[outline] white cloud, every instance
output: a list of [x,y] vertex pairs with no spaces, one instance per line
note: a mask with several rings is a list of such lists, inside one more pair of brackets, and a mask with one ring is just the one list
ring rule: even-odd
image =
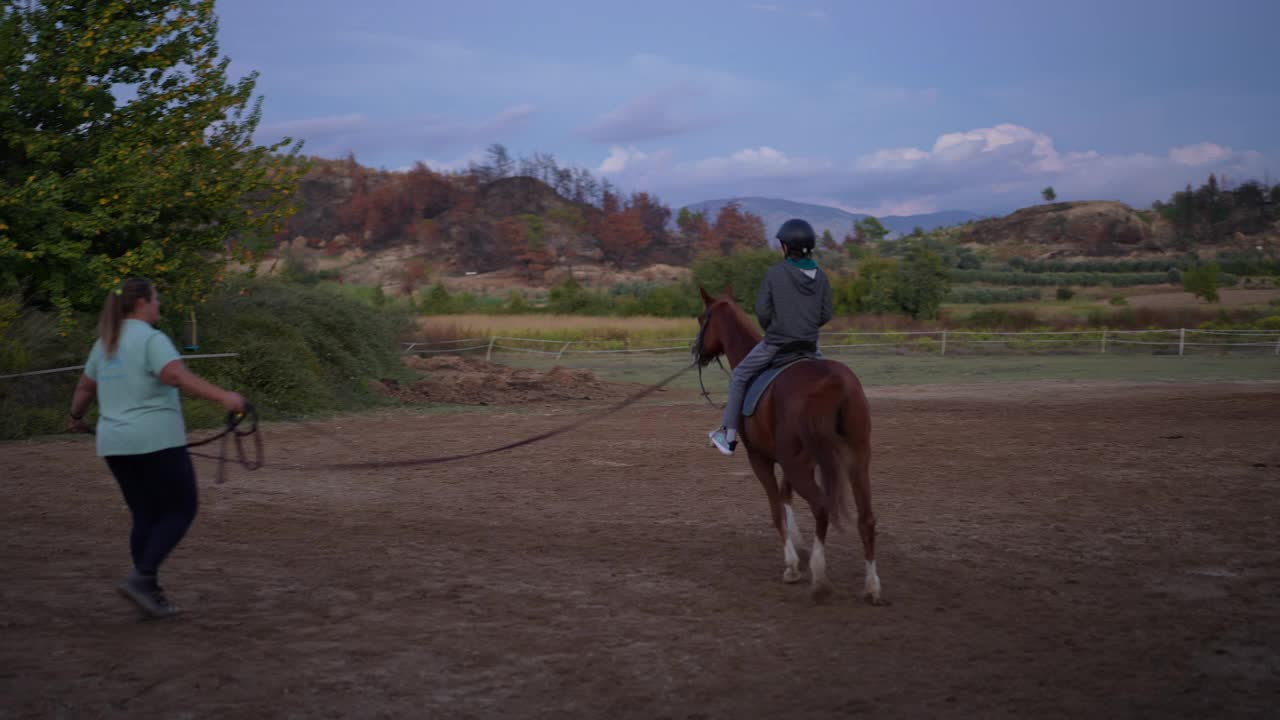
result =
[[849,205],[836,201],[813,201],[817,204],[822,204],[839,208],[851,213],[871,215],[877,217],[915,215],[932,213],[940,210],[932,196],[894,201],[884,201],[874,206],[861,206]]
[[1211,171],[1241,181],[1263,175],[1269,167],[1267,158],[1254,151],[1239,151],[1211,143],[1171,149],[1166,156],[1143,154],[1103,154],[1093,150],[1061,152],[1049,136],[1012,123],[939,135],[926,150],[920,147],[883,148],[846,161],[823,157],[795,157],[780,148],[761,146],[703,159],[684,159],[664,150],[661,163],[641,153],[614,148],[601,169],[620,185],[690,202],[714,197],[756,195],[790,198],[826,198],[826,203],[872,214],[912,214],[947,209],[985,210],[997,207],[1016,207],[1038,202],[1040,189],[1051,184],[1063,200],[1113,199],[1144,207],[1189,183],[1199,184]]
[[747,178],[775,178],[807,175],[829,169],[831,164],[826,160],[802,158],[791,158],[784,153],[771,147],[762,146],[757,148],[749,148],[737,151],[728,156],[707,158],[685,166],[684,170],[691,171],[695,176],[714,178],[732,177]]
[[707,95],[707,89],[695,83],[682,83],[656,92],[637,97],[602,115],[589,125],[578,130],[578,134],[602,142],[634,142],[684,134],[712,126],[718,121],[711,116],[700,116],[687,109],[698,99]]
[[597,171],[603,174],[616,174],[626,170],[628,165],[645,161],[649,156],[633,148],[629,149],[615,146],[611,148],[609,156],[602,162]]
[[1233,151],[1228,147],[1224,147],[1213,143],[1205,142],[1198,144],[1174,148],[1169,151],[1170,159],[1180,164],[1191,166],[1197,166],[1221,160],[1232,155]]

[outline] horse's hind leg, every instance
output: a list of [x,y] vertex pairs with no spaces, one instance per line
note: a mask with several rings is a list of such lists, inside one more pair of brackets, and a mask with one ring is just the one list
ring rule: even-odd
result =
[[[804,547],[803,537],[799,528],[793,508],[793,501],[794,493],[790,484],[784,482],[781,491],[781,495],[785,536],[785,543],[793,549],[798,561],[797,570],[802,570],[808,562],[808,552]],[[798,571],[789,582],[798,582],[800,578]]]
[[792,486],[809,504],[815,519],[815,536],[809,559],[809,567],[811,578],[811,592],[815,601],[822,601],[831,594],[831,585],[826,572],[825,543],[829,522],[821,488],[815,481],[815,468],[799,461],[783,465],[785,482]]
[[785,490],[786,502],[781,498],[772,460],[760,455],[748,452],[749,460],[753,470],[764,489],[769,501],[773,525],[778,532],[784,547],[784,560],[786,564],[783,574],[783,581],[789,583],[797,582],[801,579],[799,567],[800,562],[796,541],[800,536],[795,527],[795,518],[789,501],[790,495],[789,489]]
[[864,448],[860,451],[856,452],[850,479],[858,515],[858,527],[864,549],[866,568],[863,596],[872,605],[881,605],[881,586],[876,567],[875,543],[876,535],[876,519],[871,507],[870,465],[869,448]]

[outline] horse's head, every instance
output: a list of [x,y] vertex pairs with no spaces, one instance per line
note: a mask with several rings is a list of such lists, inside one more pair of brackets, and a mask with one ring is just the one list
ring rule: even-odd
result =
[[725,314],[735,312],[731,286],[726,285],[724,295],[720,298],[714,298],[703,288],[699,287],[705,310],[698,316],[699,330],[692,350],[697,363],[704,367],[726,352],[726,329]]

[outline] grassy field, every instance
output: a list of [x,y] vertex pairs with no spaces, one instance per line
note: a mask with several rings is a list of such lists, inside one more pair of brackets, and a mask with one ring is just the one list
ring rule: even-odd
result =
[[[1048,380],[1158,382],[1188,383],[1280,381],[1280,357],[1273,355],[1232,356],[1190,355],[1184,357],[1143,355],[989,356],[946,357],[927,355],[833,355],[853,368],[866,387]],[[511,353],[499,353],[493,360],[519,367],[549,368],[555,365],[593,370],[601,379],[646,384],[657,382],[690,361],[687,353],[674,352],[659,355],[597,356],[565,356],[558,363],[549,358]],[[707,387],[722,402],[728,377],[714,364],[702,372]],[[698,373],[690,371],[673,383],[672,388],[697,389]]]
[[695,318],[617,317],[598,317],[567,315],[507,315],[464,314],[422,317],[418,321],[418,327],[427,338],[451,338],[486,337],[494,335],[551,340],[628,339],[637,344],[647,340],[677,337],[691,337],[697,333],[698,324]]

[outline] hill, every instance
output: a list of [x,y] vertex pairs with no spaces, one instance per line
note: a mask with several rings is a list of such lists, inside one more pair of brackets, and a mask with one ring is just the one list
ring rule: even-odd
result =
[[[860,216],[834,208],[770,198],[751,197],[709,201],[688,207],[704,215],[676,214],[655,197],[641,191],[627,195],[586,171],[557,168],[553,160],[543,156],[521,163],[517,171],[481,167],[444,175],[421,165],[406,172],[375,171],[353,161],[316,159],[299,186],[301,209],[277,236],[276,254],[265,267],[285,267],[278,261],[288,255],[305,258],[313,269],[348,282],[381,284],[388,291],[410,290],[440,278],[485,287],[548,287],[570,274],[600,282],[662,282],[687,273],[689,264],[701,254],[719,255],[766,246],[781,221],[801,216],[842,240]],[[1174,256],[1192,251],[1209,258],[1224,250],[1247,251],[1269,259],[1280,252],[1280,187],[1248,182],[1236,188],[1220,188],[1211,176],[1209,182],[1141,211],[1113,201],[1059,202],[1024,208],[1003,217],[981,219],[962,211],[879,219],[887,227],[904,235],[918,228],[934,240],[1003,260],[1015,257],[1029,259]]]
[[[869,215],[853,213],[833,207],[774,198],[752,197],[739,197],[705,201],[685,206],[691,212],[703,212],[709,218],[714,218],[722,207],[731,202],[737,203],[741,209],[761,217],[765,221],[767,237],[773,238],[780,226],[788,219],[799,217],[809,221],[819,234],[828,229],[838,242],[851,232],[854,223]],[[891,233],[890,238],[907,234],[917,227],[926,231],[978,219],[980,215],[962,210],[949,210],[934,213],[903,216],[886,216],[877,218]]]

